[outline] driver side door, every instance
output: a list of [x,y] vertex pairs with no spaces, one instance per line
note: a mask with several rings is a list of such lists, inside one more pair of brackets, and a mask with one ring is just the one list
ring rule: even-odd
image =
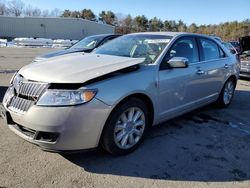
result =
[[[159,72],[159,84],[158,91],[159,96],[158,100],[159,104],[159,115],[160,120],[164,120],[173,117],[190,110],[191,108],[195,107],[196,102],[202,97],[200,91],[200,86],[202,83],[202,78],[199,74],[199,66],[200,60],[198,46],[196,38],[191,36],[179,38],[171,47],[165,56],[161,64]],[[187,68],[169,68],[168,61],[174,57],[184,57],[188,59],[189,64]]]

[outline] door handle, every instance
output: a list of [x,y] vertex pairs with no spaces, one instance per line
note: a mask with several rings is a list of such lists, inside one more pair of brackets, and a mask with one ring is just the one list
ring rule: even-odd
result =
[[198,75],[202,75],[205,74],[205,71],[201,70],[199,70],[195,73]]
[[225,69],[228,69],[229,67],[228,63],[227,65],[226,63],[224,66]]

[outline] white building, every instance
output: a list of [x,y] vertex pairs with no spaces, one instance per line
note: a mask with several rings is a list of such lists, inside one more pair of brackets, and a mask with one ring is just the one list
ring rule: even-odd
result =
[[20,37],[31,38],[39,38],[60,39],[79,40],[87,36],[99,34],[103,34],[114,33],[115,27],[110,25],[95,22],[78,18],[55,18],[33,17],[14,17],[0,16],[0,38],[16,38]]

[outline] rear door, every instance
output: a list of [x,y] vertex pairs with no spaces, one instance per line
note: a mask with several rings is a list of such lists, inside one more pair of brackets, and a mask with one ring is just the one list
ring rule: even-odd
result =
[[198,37],[198,42],[201,54],[201,62],[197,68],[199,68],[200,72],[200,77],[202,80],[202,85],[200,85],[200,90],[202,97],[203,95],[204,102],[208,102],[217,98],[224,83],[225,78],[227,73],[230,68],[230,58],[226,56],[225,52],[223,50],[216,42],[211,39],[203,37]]

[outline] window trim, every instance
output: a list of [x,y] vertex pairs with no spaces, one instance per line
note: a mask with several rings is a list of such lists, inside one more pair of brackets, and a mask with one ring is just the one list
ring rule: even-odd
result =
[[182,36],[176,39],[171,45],[168,49],[161,61],[160,66],[159,71],[163,70],[167,70],[172,68],[166,67],[164,67],[163,64],[165,61],[165,59],[167,55],[171,49],[175,44],[181,40],[186,39],[186,38],[190,39],[190,38],[194,40],[197,48],[198,56],[198,62],[190,63],[190,65],[197,64],[195,63],[199,63],[201,62],[200,49],[197,38],[197,36],[191,35],[185,35],[187,36]]
[[[199,62],[196,63],[202,62],[202,49],[201,51],[202,46],[200,46],[199,40],[197,36],[194,36],[195,38],[198,50],[199,58]],[[195,64],[194,62],[193,64]]]
[[[106,41],[110,38],[112,37],[110,36],[108,36],[106,37],[101,40],[99,45],[98,46],[98,47],[106,43]],[[112,40],[112,39],[111,38],[111,40]]]

